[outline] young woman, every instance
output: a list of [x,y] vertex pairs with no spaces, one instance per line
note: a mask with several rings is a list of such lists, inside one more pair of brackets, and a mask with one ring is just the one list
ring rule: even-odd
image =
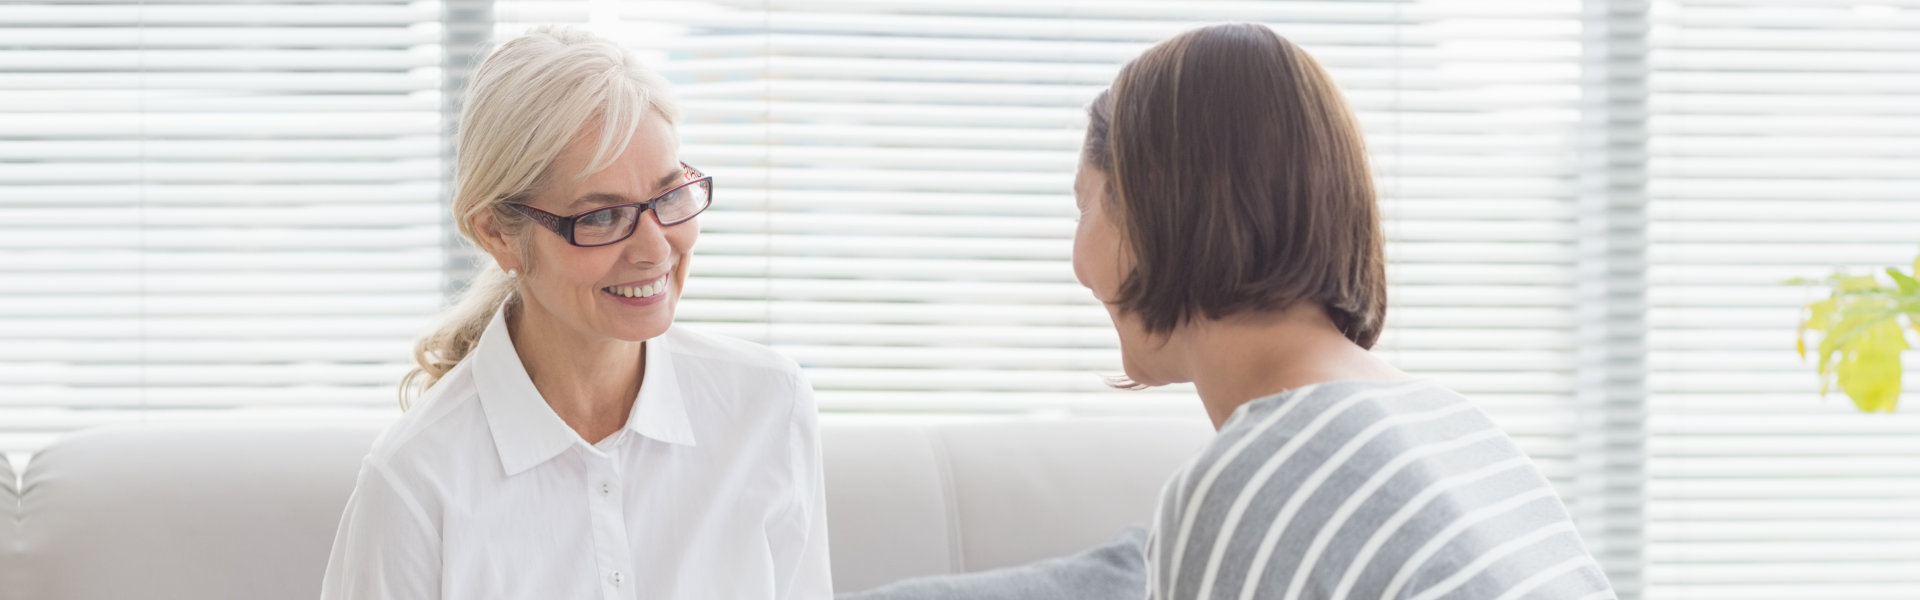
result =
[[566,28],[541,28],[501,46],[474,72],[459,125],[453,219],[463,233],[492,259],[439,329],[419,343],[414,380],[426,387],[424,397],[373,445],[344,514],[323,583],[323,599],[525,598],[718,598],[823,599],[831,597],[822,475],[811,389],[794,362],[762,347],[670,327],[699,229],[695,218],[710,204],[713,180],[679,160],[674,107],[664,80],[610,42]]
[[1157,45],[1122,69],[1109,91],[1095,100],[1075,189],[1081,215],[1073,256],[1076,275],[1107,307],[1120,338],[1125,374],[1140,386],[1193,382],[1219,436],[1165,486],[1148,543],[1149,594],[1155,599],[1382,598],[1609,598],[1613,593],[1551,487],[1510,439],[1468,400],[1435,384],[1409,377],[1368,352],[1381,333],[1386,300],[1382,233],[1361,136],[1334,83],[1306,53],[1261,25],[1227,24],[1193,30]]

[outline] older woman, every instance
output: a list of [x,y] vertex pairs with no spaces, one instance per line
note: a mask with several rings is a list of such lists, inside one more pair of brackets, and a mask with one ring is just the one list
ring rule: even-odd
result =
[[674,105],[665,82],[611,42],[566,28],[540,28],[500,46],[474,73],[459,127],[454,222],[493,259],[438,330],[421,341],[409,387],[426,390],[412,408],[374,443],[340,524],[323,585],[323,598],[805,598],[830,598],[825,512],[815,414],[809,385],[794,362],[759,346],[671,327],[699,229],[695,218],[710,204],[713,180],[678,158]]
[[1196,29],[1157,45],[1128,65],[1094,104],[1075,188],[1081,216],[1073,254],[1076,275],[1107,307],[1120,337],[1125,374],[1140,386],[1192,381],[1219,435],[1165,486],[1147,549],[1150,595],[1157,599],[1378,598],[1608,598],[1612,591],[1553,490],[1518,448],[1470,401],[1440,386],[1406,376],[1368,351],[1382,331],[1386,290],[1382,234],[1360,134],[1333,82],[1307,53],[1260,25],[1231,24]]

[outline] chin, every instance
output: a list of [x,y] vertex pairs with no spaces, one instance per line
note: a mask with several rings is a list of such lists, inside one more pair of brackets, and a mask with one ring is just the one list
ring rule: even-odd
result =
[[669,329],[670,321],[664,325],[652,326],[654,325],[626,327],[616,337],[629,342],[643,342],[664,334]]
[[1126,383],[1130,383],[1142,387],[1156,387],[1160,384],[1148,380],[1134,368],[1128,367],[1123,370],[1125,374]]
[[607,327],[603,330],[608,337],[630,342],[641,342],[663,335],[673,324],[675,299],[671,299],[643,315],[619,314],[610,315],[607,319]]
[[1139,361],[1134,358],[1134,354],[1122,347],[1122,365],[1125,376],[1132,382],[1143,386],[1156,387],[1169,384],[1164,378],[1155,376],[1142,366]]

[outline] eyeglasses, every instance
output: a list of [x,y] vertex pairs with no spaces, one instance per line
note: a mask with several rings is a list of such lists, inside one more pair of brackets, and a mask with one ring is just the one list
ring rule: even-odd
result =
[[642,212],[651,211],[659,224],[664,227],[674,226],[692,219],[710,206],[712,198],[712,177],[682,162],[683,174],[687,181],[646,202],[607,206],[571,216],[562,217],[522,203],[507,203],[514,209],[578,247],[597,247],[617,243],[630,237],[636,229]]

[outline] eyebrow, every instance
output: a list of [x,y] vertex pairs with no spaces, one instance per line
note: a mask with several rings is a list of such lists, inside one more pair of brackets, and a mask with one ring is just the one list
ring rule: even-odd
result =
[[[635,204],[641,202],[623,194],[608,192],[586,194],[578,198],[569,205],[569,209],[577,208],[586,205],[598,205]],[[685,168],[677,168],[673,172],[661,178],[655,182],[655,189],[665,190],[679,183]]]

